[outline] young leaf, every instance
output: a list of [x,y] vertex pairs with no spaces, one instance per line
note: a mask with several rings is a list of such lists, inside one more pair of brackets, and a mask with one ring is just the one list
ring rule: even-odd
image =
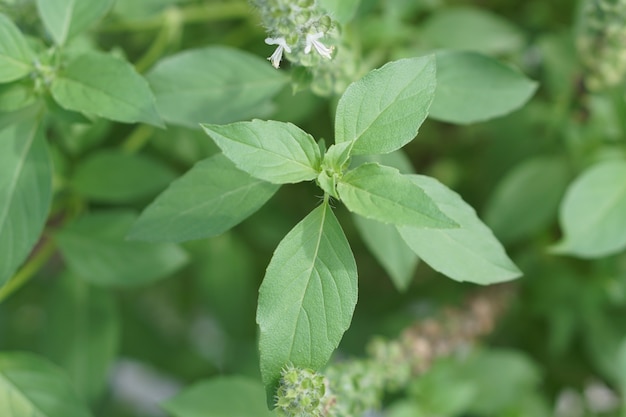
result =
[[408,245],[420,258],[434,269],[457,281],[466,281],[478,284],[489,284],[510,280],[518,277],[522,274],[506,254],[503,248],[491,232],[480,220],[473,209],[462,200],[460,196],[432,178],[419,175],[411,175],[410,179],[427,193],[442,211],[460,225],[456,229],[428,229],[403,226],[398,229]]
[[71,180],[72,187],[80,194],[92,200],[113,203],[119,203],[136,201],[146,197],[152,196],[166,187],[175,177],[174,173],[170,168],[159,161],[148,156],[139,154],[127,154],[117,151],[102,150],[86,157],[77,164]]
[[262,104],[273,98],[289,80],[283,73],[272,68],[265,60],[247,52],[220,46],[212,46],[207,48],[184,51],[161,60],[155,66],[146,76],[154,92],[159,113],[169,123],[196,128],[199,122],[222,124],[258,117],[266,116],[261,112]]
[[409,248],[395,226],[389,224],[385,224],[356,215],[353,218],[355,225],[364,242],[383,268],[389,275],[395,287],[400,291],[405,291],[408,287],[412,279],[419,260],[411,248]]
[[428,111],[434,97],[436,84],[434,55],[417,58],[405,59],[389,63],[378,69],[372,71],[360,80],[351,84],[340,99],[337,107],[335,126],[335,139],[337,143],[346,142],[353,142],[352,155],[388,153],[400,148],[412,140],[417,134],[419,128],[428,115]]
[[324,202],[291,230],[279,244],[268,267],[259,291],[257,322],[260,327],[260,351],[261,371],[264,382],[269,391],[273,391],[279,378],[281,369],[288,363],[298,367],[317,369],[323,366],[339,343],[344,332],[349,327],[357,299],[357,271],[354,259],[346,238],[328,203]]
[[250,176],[246,173],[237,169],[232,162],[222,154],[218,154],[197,164],[188,172],[169,186],[151,205],[146,208],[130,231],[129,238],[137,240],[172,242],[178,242],[216,236],[235,226],[255,212],[272,197],[279,187]]
[[59,368],[41,357],[28,353],[0,352],[0,415],[10,417],[32,416],[43,417],[90,417],[91,413],[87,407],[77,396],[66,374]]
[[134,286],[146,284],[168,276],[183,266],[187,262],[188,256],[178,245],[162,243],[130,242],[123,239],[136,218],[132,212],[103,212],[86,215],[67,225],[55,235],[60,250],[69,268],[79,277],[95,284],[106,286]]
[[217,144],[226,156],[234,162],[239,168],[253,176],[275,184],[294,183],[315,179],[319,173],[321,161],[320,149],[312,137],[293,124],[274,121],[253,120],[249,122],[240,122],[227,125],[216,125],[202,124],[203,129]]
[[0,130],[0,287],[10,278],[28,255],[40,236],[47,218],[52,198],[52,172],[47,145],[44,139],[40,123],[30,118],[25,118]]
[[21,78],[29,74],[33,69],[34,55],[22,34],[9,18],[0,13],[0,83],[7,83]]
[[142,122],[162,127],[162,122],[156,111],[153,96],[145,79],[140,76],[129,63],[112,55],[92,51],[80,55],[70,61],[54,80],[51,87],[52,95],[59,105],[66,109],[95,115],[117,121],[129,123]]
[[375,163],[366,163],[346,173],[339,183],[337,187],[341,200],[349,210],[364,217],[386,223],[398,225],[409,225],[417,227],[427,227],[442,228],[454,227],[458,225],[441,211],[428,195],[413,181],[408,177],[400,174],[398,170]]
[[560,221],[564,236],[562,240],[552,249],[557,253],[569,254],[585,258],[596,258],[616,253],[626,248],[626,160],[609,160],[590,167],[579,176],[569,187],[560,208]]
[[119,319],[113,297],[109,291],[96,288],[68,273],[55,282],[46,308],[47,318],[41,341],[42,353],[66,370],[81,398],[90,403],[98,399],[106,385],[109,368],[117,352],[120,329]]
[[537,87],[537,83],[528,79],[522,74],[503,64],[489,57],[473,52],[463,52],[446,51],[437,53],[437,87],[435,97],[430,110],[430,117],[443,121],[461,124],[468,124],[486,120],[507,114],[519,108],[530,99]]
[[45,27],[52,37],[57,45],[63,45],[67,40],[92,26],[97,21],[105,15],[112,7],[114,0],[37,0],[37,9]]
[[255,380],[236,376],[223,376],[199,382],[184,390],[176,396],[162,404],[163,408],[174,417],[240,417],[247,416],[270,417],[276,415],[267,408],[263,386]]

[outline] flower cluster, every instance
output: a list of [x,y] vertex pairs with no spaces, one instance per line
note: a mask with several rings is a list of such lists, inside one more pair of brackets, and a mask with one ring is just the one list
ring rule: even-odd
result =
[[577,39],[577,48],[586,72],[585,77],[585,84],[589,90],[595,91],[613,87],[623,82],[626,71],[626,15],[626,0],[586,0],[582,12]]
[[276,400],[276,407],[281,415],[288,417],[320,417],[327,416],[329,408],[332,406],[332,400],[328,388],[328,380],[322,375],[311,370],[296,368],[290,365],[282,369],[280,383],[277,391]]

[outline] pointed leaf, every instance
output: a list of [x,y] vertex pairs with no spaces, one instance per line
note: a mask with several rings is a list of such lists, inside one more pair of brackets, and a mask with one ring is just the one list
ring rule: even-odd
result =
[[60,250],[70,269],[79,277],[95,284],[106,286],[136,286],[152,282],[172,274],[187,262],[188,256],[178,245],[162,243],[130,242],[124,239],[136,217],[132,212],[113,211],[88,214],[67,225],[55,235]]
[[68,39],[93,26],[93,24],[105,15],[112,7],[114,0],[37,0],[37,8],[45,27],[51,35],[57,45],[63,45]]
[[51,87],[52,95],[59,105],[66,109],[95,115],[117,121],[129,123],[142,122],[162,127],[162,122],[156,111],[154,98],[145,79],[139,75],[129,63],[112,55],[92,51],[81,55],[70,61],[54,80]]
[[217,144],[222,150],[225,155],[235,163],[237,167],[253,176],[276,184],[293,183],[315,179],[319,172],[321,161],[321,154],[318,146],[310,135],[291,123],[272,121],[253,120],[249,122],[242,122],[225,125],[213,125],[205,124],[201,125],[205,131]]
[[473,123],[504,115],[517,109],[529,100],[537,88],[537,83],[528,79],[524,75],[492,58],[473,52],[463,52],[446,51],[437,53],[437,87],[434,101],[430,110],[430,117],[443,121],[461,124]]
[[274,389],[283,367],[289,363],[298,367],[318,369],[326,363],[339,343],[344,332],[349,327],[357,299],[357,273],[355,261],[345,235],[326,201],[314,210],[288,233],[278,246],[267,269],[265,277],[259,291],[257,322],[260,327],[260,351],[261,371],[264,383],[270,391]]
[[9,18],[0,13],[0,83],[5,83],[19,79],[29,74],[33,69],[34,55],[21,32],[13,23]]
[[429,229],[408,227],[404,226],[397,228],[407,243],[423,261],[427,263],[434,269],[457,281],[466,281],[478,284],[489,284],[510,280],[521,276],[521,272],[507,256],[502,246],[493,235],[490,229],[485,226],[477,216],[473,208],[463,201],[460,196],[433,178],[419,175],[411,175],[410,178],[430,196],[444,213],[459,224],[459,228],[451,229]]
[[400,174],[398,170],[375,163],[366,163],[345,174],[337,188],[342,201],[350,211],[370,219],[397,225],[409,225],[417,227],[429,227],[440,228],[457,227],[456,223],[443,213],[426,193],[413,181],[407,176]]
[[564,236],[562,241],[553,248],[554,252],[568,254],[585,258],[596,258],[616,253],[626,248],[626,161],[620,160],[611,160],[594,165],[582,173],[569,187],[560,208],[560,221]]
[[66,374],[59,368],[41,357],[28,353],[0,352],[0,415],[10,417],[34,416],[39,417],[90,417],[91,413],[87,407],[77,396]]
[[221,153],[198,163],[188,172],[169,186],[151,205],[146,208],[130,231],[129,238],[138,240],[172,242],[178,242],[216,236],[235,226],[255,212],[271,198],[279,187],[250,176],[246,173],[237,169],[232,162]]
[[37,120],[26,118],[0,130],[0,287],[13,275],[20,264],[24,261],[39,238],[47,219],[52,197],[52,171],[47,147],[40,124]]
[[417,58],[405,59],[389,63],[378,69],[372,71],[360,80],[350,85],[339,101],[336,112],[335,131],[335,141],[339,143],[348,141],[353,143],[352,155],[388,153],[402,147],[417,135],[418,129],[426,118],[435,93],[435,56]]

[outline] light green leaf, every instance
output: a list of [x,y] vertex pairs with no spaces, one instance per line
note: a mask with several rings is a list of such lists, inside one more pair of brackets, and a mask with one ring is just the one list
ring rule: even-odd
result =
[[67,40],[74,36],[91,27],[110,10],[115,0],[37,0],[37,8],[45,27],[51,35],[57,45],[61,45],[65,44]]
[[47,147],[40,124],[36,119],[28,118],[24,119],[16,119],[14,123],[0,130],[0,287],[15,273],[19,265],[24,261],[39,238],[47,219],[52,197],[52,170]]
[[626,249],[626,160],[610,160],[595,165],[584,171],[569,187],[560,207],[560,223],[564,234],[563,239],[552,250],[557,253],[568,254],[584,258],[595,258],[610,255]]
[[178,245],[162,243],[130,242],[125,240],[125,236],[136,219],[134,213],[119,211],[113,211],[88,214],[67,225],[55,235],[61,253],[68,266],[77,276],[92,283],[104,286],[134,286],[146,284],[168,276],[182,267],[187,262],[188,256]]
[[436,79],[435,74],[435,56],[427,56],[418,58],[405,59],[389,63],[369,73],[360,80],[351,84],[340,99],[337,107],[335,126],[335,139],[336,143],[353,142],[352,155],[388,153],[402,147],[416,136],[419,128],[426,118],[435,94]]
[[22,34],[9,18],[0,13],[0,83],[10,82],[26,76],[33,70],[34,55]]
[[471,7],[445,7],[432,14],[421,26],[420,41],[425,42],[434,49],[449,49],[466,50],[490,54],[511,52],[519,50],[523,45],[524,40],[522,32],[508,21],[497,15],[483,9]]
[[17,82],[8,84],[0,85],[0,113],[16,111],[34,104],[38,97],[36,96],[32,86],[24,82]]
[[408,247],[406,243],[394,225],[385,224],[359,216],[353,216],[354,223],[360,235],[368,248],[389,275],[394,285],[399,291],[403,291],[407,289],[414,275],[419,259],[415,254],[412,249]]
[[536,157],[525,161],[513,168],[498,184],[492,196],[488,202],[485,212],[485,222],[503,242],[512,242],[527,237],[546,229],[549,224],[556,218],[559,204],[569,182],[569,169],[564,159],[553,157]]
[[222,150],[225,155],[235,163],[237,167],[253,176],[275,184],[294,183],[315,179],[320,171],[321,157],[320,149],[312,137],[293,124],[274,121],[253,120],[249,122],[240,122],[227,125],[216,125],[202,124],[203,129],[217,144]]
[[247,417],[252,416],[267,417],[276,415],[268,410],[265,399],[265,392],[262,385],[255,380],[237,376],[224,376],[199,382],[186,389],[173,398],[162,404],[163,408],[174,417]]
[[277,71],[265,60],[249,53],[226,47],[214,46],[205,48],[185,51],[159,61],[153,69],[146,75],[155,93],[158,111],[168,123],[197,128],[199,122],[223,124],[267,115],[262,112],[263,104],[275,96],[289,80],[281,71]]
[[69,62],[53,81],[51,88],[52,95],[59,105],[66,109],[95,115],[116,121],[129,123],[142,122],[162,126],[160,118],[156,111],[153,95],[145,79],[139,75],[129,63],[112,55],[92,51],[78,56]]
[[255,212],[272,197],[279,187],[250,176],[246,173],[237,169],[232,162],[222,154],[218,154],[195,165],[191,170],[170,185],[141,215],[130,231],[129,238],[138,240],[178,242],[216,236],[235,226]]
[[259,291],[257,322],[260,327],[260,351],[261,371],[264,382],[269,391],[273,391],[279,378],[281,369],[288,363],[298,367],[318,369],[326,363],[339,343],[344,332],[349,327],[357,299],[357,271],[354,259],[346,238],[329,205],[325,202],[294,227],[279,244],[268,267]]
[[420,258],[434,269],[451,278],[461,282],[466,281],[478,284],[489,284],[510,280],[521,276],[521,272],[507,256],[504,249],[491,232],[480,220],[471,206],[464,202],[460,196],[431,177],[416,175],[411,175],[411,180],[424,190],[443,212],[453,220],[458,223],[460,227],[453,229],[430,229],[407,227],[399,227],[400,233],[407,243]]
[[347,23],[352,19],[356,12],[360,4],[360,0],[319,0],[321,7],[334,19],[338,21],[343,24]]
[[159,161],[148,156],[139,154],[127,154],[117,151],[102,150],[79,161],[70,180],[73,187],[78,193],[92,200],[113,203],[132,202],[155,194],[163,189],[175,178],[175,174],[170,168]]
[[456,227],[458,225],[441,211],[428,195],[413,181],[408,177],[400,174],[398,170],[375,163],[366,163],[346,173],[337,186],[341,200],[349,210],[366,218],[390,224],[440,228]]
[[4,417],[22,417],[26,416],[41,417],[90,417],[91,413],[85,404],[78,398],[67,376],[61,369],[44,359],[29,353],[7,352],[0,352],[0,414]]
[[530,80],[517,71],[491,58],[472,52],[461,52],[446,51],[437,53],[437,86],[435,98],[430,109],[430,116],[435,119],[460,124],[467,124],[486,120],[507,114],[517,109],[527,102],[533,94],[537,87],[537,83]]
[[44,354],[67,371],[80,397],[91,403],[98,399],[106,385],[109,368],[117,352],[120,329],[119,317],[112,297],[109,291],[94,287],[68,274],[67,274],[55,282],[47,307],[46,325],[43,329],[41,344]]

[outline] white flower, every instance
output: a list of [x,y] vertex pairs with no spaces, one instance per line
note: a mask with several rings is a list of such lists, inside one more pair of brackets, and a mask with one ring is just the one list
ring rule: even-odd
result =
[[321,56],[326,58],[331,59],[331,55],[332,49],[327,47],[317,39],[319,39],[324,36],[322,32],[318,32],[314,34],[306,34],[306,45],[304,50],[305,54],[309,54],[313,47]]
[[277,38],[266,38],[265,43],[269,45],[278,45],[276,49],[272,55],[267,59],[271,61],[272,66],[278,69],[281,59],[282,59],[283,51],[290,53],[291,49],[287,44],[285,38],[281,37]]

